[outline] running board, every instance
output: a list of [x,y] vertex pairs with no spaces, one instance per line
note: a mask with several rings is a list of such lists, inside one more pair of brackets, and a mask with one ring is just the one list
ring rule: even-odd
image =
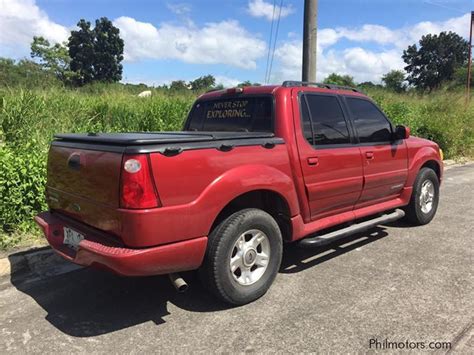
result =
[[346,237],[352,234],[362,232],[366,230],[370,229],[380,224],[392,222],[401,218],[405,216],[405,212],[401,209],[397,209],[392,213],[380,216],[373,219],[358,223],[342,229],[322,235],[320,235],[313,237],[309,237],[305,238],[298,242],[301,247],[309,248],[312,247],[317,247],[328,244],[339,239]]

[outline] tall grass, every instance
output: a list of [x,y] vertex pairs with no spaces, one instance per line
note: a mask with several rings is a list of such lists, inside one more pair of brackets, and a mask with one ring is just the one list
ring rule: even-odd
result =
[[158,95],[143,99],[122,91],[103,92],[99,94],[61,89],[51,89],[46,91],[38,91],[8,90],[0,91],[1,108],[0,121],[3,138],[6,144],[24,145],[32,141],[36,142],[40,148],[44,148],[55,133],[64,132],[110,132],[179,130],[194,99],[192,96],[181,96],[173,97]]
[[429,95],[405,94],[397,94],[379,90],[367,93],[377,102],[392,121],[396,124],[403,124],[410,127],[412,135],[430,139],[438,143],[443,150],[446,158],[469,157],[474,157],[474,103],[472,98],[470,104],[466,105],[465,96],[461,93],[440,92]]
[[[64,132],[115,132],[180,130],[194,99],[194,95],[190,93],[167,94],[157,90],[152,97],[143,99],[137,97],[129,91],[120,86],[108,85],[99,85],[78,90],[55,88],[43,90],[0,89],[0,248],[10,246],[19,242],[21,235],[35,230],[32,221],[34,215],[47,208],[43,197],[46,172],[46,161],[48,145],[55,133]],[[474,102],[466,107],[462,94],[448,93],[437,93],[427,96],[388,93],[383,90],[368,92],[381,106],[394,123],[407,125],[411,128],[412,134],[434,140],[443,148],[446,157],[474,156]]]

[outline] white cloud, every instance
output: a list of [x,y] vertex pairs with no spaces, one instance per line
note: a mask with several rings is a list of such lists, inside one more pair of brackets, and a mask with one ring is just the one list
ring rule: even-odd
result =
[[[357,28],[349,28],[341,27],[333,29],[329,28],[319,30],[318,34],[317,63],[317,80],[322,81],[329,73],[347,74],[353,76],[357,82],[369,81],[380,82],[382,75],[393,69],[402,69],[405,65],[401,57],[403,49],[410,45],[418,42],[421,36],[429,33],[437,34],[443,31],[453,31],[464,37],[468,36],[470,13],[465,15],[438,22],[431,22],[427,21],[397,29],[390,29],[382,25],[366,24]],[[302,44],[300,40],[294,40],[290,39],[279,46],[274,54],[278,61],[276,69],[271,79],[272,82],[279,82],[283,80],[299,80],[301,76]],[[345,39],[358,45],[335,49],[331,47],[341,40]],[[369,50],[360,46],[364,43],[375,43],[379,48]]]
[[358,28],[352,28],[340,27],[335,29],[336,35],[338,39],[345,38],[351,41],[360,42],[371,42],[386,45],[391,45],[396,47],[405,49],[409,45],[416,43],[424,35],[429,33],[434,34],[438,34],[443,31],[452,31],[466,38],[468,37],[470,14],[467,13],[463,15],[443,21],[436,22],[426,21],[420,22],[414,25],[392,30],[382,25],[370,24],[366,24]]
[[42,36],[54,43],[66,41],[69,35],[69,29],[50,20],[46,13],[37,6],[34,0],[0,0],[0,46],[2,49],[0,53],[5,49],[11,54],[21,55],[29,46],[32,41],[33,36]]
[[188,15],[191,11],[191,5],[186,3],[178,3],[174,4],[168,3],[167,6],[168,9],[177,15],[181,16],[186,15]]
[[226,88],[232,87],[236,87],[236,86],[243,81],[240,80],[235,78],[231,78],[226,76],[219,76],[219,75],[215,77],[216,81],[216,84],[221,84]]
[[[275,6],[275,9],[273,8],[273,4],[262,0],[250,0],[248,4],[247,10],[250,15],[254,17],[263,17],[267,20],[271,21],[274,13],[275,19],[276,19],[280,11],[280,6]],[[282,6],[281,11],[280,18],[286,17],[294,12],[294,9],[290,6]]]
[[361,82],[366,81],[379,81],[382,75],[393,69],[403,69],[404,64],[399,51],[395,49],[377,52],[363,49],[364,48],[356,47],[345,50],[343,56],[343,62],[345,66],[345,74],[353,74],[357,81]]
[[390,30],[386,27],[380,25],[366,24],[361,27],[353,29],[351,28],[343,28],[345,27],[338,28],[337,27],[335,31],[338,38],[345,38],[351,41],[362,42],[373,42],[377,43],[382,44],[394,43],[399,40],[397,31]]
[[[402,69],[404,64],[401,58],[401,53],[395,49],[376,51],[367,50],[360,47],[354,47],[342,50],[329,49],[325,51],[321,49],[318,50],[317,65],[317,80],[321,81],[331,73],[346,74],[353,76],[357,82],[372,81],[379,82],[382,75],[393,69]],[[280,65],[272,76],[271,81],[277,83],[284,80],[300,80],[301,76],[301,67],[302,45],[301,41],[295,41],[291,42],[287,42],[277,49],[275,55]]]
[[[331,73],[346,74],[353,76],[357,82],[370,81],[379,82],[382,75],[393,69],[402,69],[404,65],[398,50],[394,49],[379,51],[373,51],[364,49],[360,47],[347,48],[349,49],[340,50],[330,49],[326,51],[318,49],[317,66],[317,80],[321,81]],[[301,74],[301,65],[302,45],[301,41],[294,41],[292,42],[287,42],[277,49],[275,55],[279,62],[279,66],[272,77],[271,81],[277,83],[284,80],[300,80]]]
[[233,20],[222,21],[217,23],[209,23],[200,28],[190,25],[184,26],[164,24],[157,28],[153,24],[138,21],[130,17],[119,17],[113,22],[120,30],[121,36],[125,42],[125,60],[130,61],[145,59],[177,59],[189,63],[214,64],[226,64],[247,69],[256,69],[256,60],[264,55],[266,46],[265,42],[259,39],[254,35],[245,30],[237,21]]
[[[227,20],[196,26],[189,17],[191,2],[174,4],[169,3],[168,8],[180,18],[179,24],[163,23],[156,26],[150,23],[142,22],[130,17],[119,17],[113,22],[120,28],[122,37],[125,41],[125,56],[127,61],[138,61],[144,59],[167,59],[178,60],[186,63],[225,64],[246,69],[256,69],[258,60],[265,57],[266,44],[259,36],[248,31],[236,20]],[[318,29],[318,81],[333,72],[352,75],[358,81],[369,80],[379,82],[382,75],[392,69],[401,69],[404,65],[400,55],[407,46],[418,42],[422,35],[444,31],[454,31],[464,37],[468,36],[470,13],[438,22],[424,21],[408,26],[393,29],[377,24],[367,24],[357,27],[340,27]],[[38,7],[35,0],[0,0],[0,56],[20,57],[27,55],[33,36],[42,36],[54,43],[67,40],[70,29],[51,20],[45,12]],[[272,82],[278,82],[284,79],[299,79],[301,74],[301,43],[299,34],[289,33],[287,38],[279,43],[276,53]],[[253,0],[247,2],[247,10],[251,15],[271,20],[273,13],[273,2],[269,0]],[[234,86],[242,80],[217,75],[217,82],[227,86]],[[289,16],[295,10],[290,6],[284,6],[281,10],[281,17]]]
[[[129,17],[119,17],[113,22],[121,31],[121,36],[125,42],[125,58],[129,61],[135,61],[143,59],[175,59],[190,63],[217,64],[226,64],[247,69],[255,69],[257,60],[264,55],[266,47],[265,42],[246,30],[236,20],[230,20],[206,24],[202,27],[197,27],[190,21],[183,21],[181,25],[163,24],[158,27],[146,22],[141,22]],[[66,41],[70,33],[67,27],[60,25],[49,19],[48,15],[37,6],[35,0],[0,0],[0,55],[19,57],[28,55],[29,49],[33,36],[43,36],[53,43]],[[190,10],[190,5],[183,3],[168,6],[178,15],[186,16]]]
[[317,38],[317,42],[318,46],[323,47],[325,47],[330,46],[334,44],[340,39],[340,35],[339,34],[336,30],[328,28],[324,29],[322,29],[318,31]]

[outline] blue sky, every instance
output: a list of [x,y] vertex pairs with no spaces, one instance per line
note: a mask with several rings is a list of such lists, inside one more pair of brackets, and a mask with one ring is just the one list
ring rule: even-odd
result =
[[[227,86],[245,80],[264,82],[273,5],[273,0],[215,0],[193,1],[151,0],[83,0],[79,1],[61,0],[0,0],[0,56],[19,58],[29,55],[28,45],[33,35],[42,35],[53,41],[63,41],[81,17],[90,21],[105,16],[114,21],[125,41],[124,82],[143,82],[156,85],[178,79],[190,80],[210,73]],[[467,37],[469,27],[469,13],[474,7],[474,2],[469,0],[319,0],[318,27],[318,81],[332,72],[352,75],[359,81],[379,81],[382,74],[392,69],[402,69],[401,53],[408,45],[414,43],[424,34],[452,30]],[[303,0],[284,0],[270,83],[285,79],[299,79],[300,75]]]

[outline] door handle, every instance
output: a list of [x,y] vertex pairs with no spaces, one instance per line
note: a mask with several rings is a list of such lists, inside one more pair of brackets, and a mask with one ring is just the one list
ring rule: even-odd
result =
[[369,160],[375,159],[374,158],[374,153],[371,151],[369,151],[364,154],[366,154],[366,158]]
[[307,159],[308,166],[309,165],[317,165],[319,164],[319,160],[318,157],[311,157]]

